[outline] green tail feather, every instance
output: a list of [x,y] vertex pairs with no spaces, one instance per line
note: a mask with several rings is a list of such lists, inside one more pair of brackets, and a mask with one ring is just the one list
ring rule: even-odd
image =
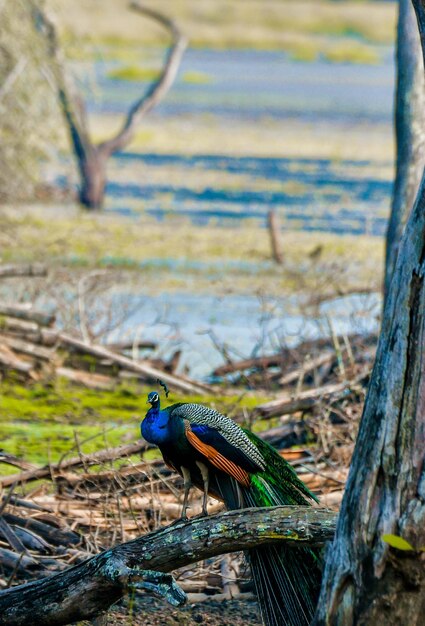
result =
[[[251,567],[264,621],[267,626],[308,626],[312,621],[320,588],[321,574],[321,559],[318,550],[301,547],[288,547],[283,545],[260,548],[249,552]],[[260,450],[267,463],[267,467],[265,471],[252,476],[251,487],[241,489],[245,506],[306,505],[317,499],[298,477],[293,468],[268,444],[246,430],[247,435]]]

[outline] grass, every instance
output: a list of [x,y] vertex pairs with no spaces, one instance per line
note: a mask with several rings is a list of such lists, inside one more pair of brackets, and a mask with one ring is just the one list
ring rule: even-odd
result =
[[[337,275],[336,268],[340,268],[339,276],[346,286],[372,284],[379,288],[381,267],[383,262],[383,239],[374,237],[340,236],[324,233],[295,232],[287,231],[282,233],[282,247],[285,252],[285,266],[281,268],[263,264],[271,258],[268,232],[251,223],[237,229],[213,226],[206,229],[192,225],[188,220],[171,216],[160,223],[143,215],[138,219],[123,219],[118,216],[80,212],[76,207],[32,207],[3,213],[3,234],[10,233],[2,247],[2,262],[45,262],[54,270],[63,266],[86,271],[96,268],[127,269],[134,280],[138,275],[146,288],[154,292],[159,290],[207,291],[218,293],[249,293],[258,292],[276,294],[317,288],[318,284],[327,278],[328,282]],[[321,249],[320,264],[309,262],[309,254],[320,245]],[[246,270],[232,267],[232,262],[245,263]],[[196,270],[199,263],[208,265]]]
[[[190,0],[157,0],[150,5],[176,20],[189,39],[191,46],[221,49],[236,48],[293,50],[297,40],[307,39],[313,43],[318,53],[322,53],[331,40],[339,40],[345,45],[358,40],[371,44],[390,44],[394,39],[396,16],[396,3],[384,3],[369,1],[333,2],[329,0],[231,0],[205,0],[201,3]],[[69,40],[73,37],[120,48],[130,45],[163,45],[168,39],[167,33],[151,20],[136,15],[123,7],[117,10],[116,0],[92,0],[89,4],[83,0],[76,0],[65,7],[59,15],[63,30]],[[77,53],[80,46],[73,46]]]
[[[394,147],[391,129],[388,124],[360,122],[341,125],[337,121],[330,123],[319,120],[311,123],[294,119],[275,120],[265,117],[258,124],[246,123],[242,120],[232,119],[230,124],[216,116],[207,114],[192,114],[184,118],[184,124],[181,116],[160,119],[160,123],[154,119],[146,117],[131,144],[131,151],[152,152],[162,154],[207,154],[291,157],[343,159],[388,161],[393,156]],[[115,115],[91,116],[91,126],[94,140],[100,141],[112,135],[122,125],[122,117]]]

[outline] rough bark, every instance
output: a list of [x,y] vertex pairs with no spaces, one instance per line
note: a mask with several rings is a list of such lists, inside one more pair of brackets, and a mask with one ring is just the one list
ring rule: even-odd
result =
[[102,207],[107,177],[106,172],[107,161],[113,154],[127,146],[134,137],[139,122],[149,111],[161,101],[174,82],[187,42],[175,23],[159,12],[140,3],[132,2],[130,8],[143,15],[155,20],[169,31],[172,37],[172,44],[167,53],[163,69],[158,78],[143,96],[132,105],[121,128],[116,135],[97,145],[92,142],[89,134],[85,107],[80,95],[76,93],[67,78],[54,25],[40,8],[33,5],[36,25],[42,29],[48,43],[50,55],[53,63],[55,85],[57,89],[60,103],[70,135],[72,145],[77,162],[81,181],[79,196],[81,204],[90,209],[98,209]]
[[397,258],[402,233],[417,194],[425,159],[425,86],[421,48],[415,15],[411,0],[399,0],[399,12],[396,51],[396,84],[395,107],[396,169],[391,210],[386,237],[386,254],[384,288],[384,296],[387,297]]
[[[408,220],[401,244],[384,311],[382,328],[376,358],[334,541],[328,554],[315,625],[367,625],[384,616],[386,624],[422,624],[425,611],[425,569],[424,556],[420,549],[425,546],[425,243],[425,179],[422,178],[419,194]],[[411,544],[415,550],[404,552],[393,549],[381,538],[387,534],[400,536]],[[422,42],[425,30],[425,0],[415,2]]]
[[166,573],[183,566],[217,555],[284,541],[293,544],[319,545],[333,537],[336,513],[327,510],[310,507],[296,507],[282,506],[232,511],[167,527],[111,549],[63,572],[23,585],[0,592],[0,626],[26,626],[30,623],[55,626],[92,618],[106,609],[124,595],[128,589],[136,587],[154,589],[176,604],[184,601],[184,595],[170,578],[161,577],[160,572]]

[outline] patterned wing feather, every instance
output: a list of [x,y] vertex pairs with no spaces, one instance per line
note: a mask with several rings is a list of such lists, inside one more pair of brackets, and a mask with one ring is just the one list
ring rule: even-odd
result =
[[[249,438],[240,426],[231,419],[212,409],[195,403],[179,403],[168,408],[172,416],[177,416],[188,421],[198,438],[204,438],[207,445],[217,446],[217,451],[244,467],[251,472],[262,471],[267,467],[263,456],[257,447]],[[209,429],[200,430],[201,425]],[[214,441],[214,433],[219,436]]]
[[[202,454],[216,467],[234,478],[241,484],[247,487],[250,485],[250,477],[247,471],[241,467],[227,456],[219,451],[220,448],[219,437],[225,448],[230,448],[229,444],[220,435],[212,437],[204,436],[208,427],[202,426],[201,429],[196,429],[196,425],[191,426],[189,422],[185,420],[185,432],[188,440],[198,452]],[[212,439],[214,442],[214,446],[206,442]],[[199,433],[193,432],[197,430]]]

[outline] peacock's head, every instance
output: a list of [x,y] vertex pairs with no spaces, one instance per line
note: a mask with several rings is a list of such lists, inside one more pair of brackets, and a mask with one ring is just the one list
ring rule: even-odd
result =
[[147,398],[147,402],[153,406],[151,407],[155,407],[159,406],[160,400],[160,398],[158,392],[154,391],[153,391],[149,393]]

